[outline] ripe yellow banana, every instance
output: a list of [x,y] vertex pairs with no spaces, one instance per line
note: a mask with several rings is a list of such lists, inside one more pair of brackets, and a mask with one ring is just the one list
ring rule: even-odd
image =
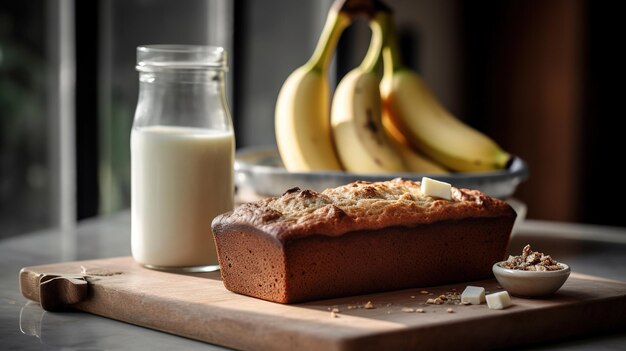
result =
[[446,174],[450,172],[439,164],[429,159],[422,154],[418,152],[405,136],[390,119],[387,109],[383,109],[382,120],[382,124],[384,129],[396,151],[400,154],[408,171],[415,173],[430,174]]
[[383,43],[384,29],[375,21],[371,21],[372,37],[369,49],[361,65],[351,71],[342,79],[337,87],[333,98],[331,110],[331,124],[333,137],[339,158],[346,171],[358,173],[370,173],[401,172],[406,170],[401,157],[395,150],[384,131],[381,120],[382,110],[380,92],[380,80],[377,70],[380,60]]
[[343,30],[350,24],[351,20],[349,16],[339,11],[339,7],[333,6],[330,11],[325,25],[313,55],[307,63],[293,72],[287,79],[280,90],[276,104],[275,113],[275,131],[277,143],[281,158],[288,171],[295,172],[303,172],[319,170],[341,170],[342,168],[335,152],[330,129],[329,109],[330,91],[327,73],[329,63],[338,40]]
[[[449,169],[456,171],[485,171],[504,168],[512,156],[501,149],[493,140],[457,119],[444,108],[433,95],[430,90],[417,74],[402,66],[397,50],[397,40],[392,26],[390,26],[387,44],[383,50],[385,68],[381,88],[384,106],[388,113],[390,120],[407,139],[426,155]],[[391,22],[390,14],[387,20]]]

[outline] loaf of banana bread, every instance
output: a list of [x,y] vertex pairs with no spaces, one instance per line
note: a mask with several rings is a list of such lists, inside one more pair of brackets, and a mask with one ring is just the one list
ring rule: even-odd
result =
[[504,258],[511,230],[516,214],[509,205],[475,190],[451,188],[451,200],[435,198],[422,193],[419,182],[400,179],[376,183],[359,181],[318,193],[310,190],[290,189],[280,197],[270,198],[242,205],[231,212],[218,216],[212,224],[224,284],[226,288],[234,292],[281,303],[290,303],[415,287],[423,287],[492,277],[491,266]]

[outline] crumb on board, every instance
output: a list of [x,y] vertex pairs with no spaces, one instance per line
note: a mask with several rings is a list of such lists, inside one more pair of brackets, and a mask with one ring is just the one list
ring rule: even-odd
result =
[[[437,297],[429,298],[424,302],[420,303],[422,305],[443,305],[442,308],[446,308],[446,313],[456,313],[453,308],[447,307],[446,305],[470,305],[466,302],[461,302],[461,294],[454,289],[450,289],[453,291],[449,291],[442,294],[436,294],[423,290],[419,292],[422,294],[435,295]],[[355,303],[351,305],[334,305],[327,308],[332,318],[340,318],[341,309],[353,310],[358,309],[374,309],[379,308],[382,306],[389,307],[393,307],[394,303],[380,303],[376,305],[371,300],[364,303]],[[426,309],[422,308],[404,306],[399,309],[401,310],[393,309],[403,313],[426,313]],[[385,314],[392,314],[392,309],[386,309]],[[413,299],[417,297],[414,294],[409,296]],[[434,313],[438,311],[437,309],[430,311]]]

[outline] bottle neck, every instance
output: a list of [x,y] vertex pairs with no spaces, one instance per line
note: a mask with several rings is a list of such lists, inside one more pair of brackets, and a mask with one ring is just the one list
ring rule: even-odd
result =
[[224,70],[204,70],[164,69],[153,71],[140,71],[139,76],[139,97],[133,127],[138,128],[159,125],[204,128],[232,131],[232,124],[230,120],[230,115],[226,101],[224,81]]

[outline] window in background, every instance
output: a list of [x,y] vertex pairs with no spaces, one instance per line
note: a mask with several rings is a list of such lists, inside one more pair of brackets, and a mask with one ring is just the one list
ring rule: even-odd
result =
[[46,7],[43,0],[32,1],[4,1],[0,3],[0,238],[50,226],[54,220],[51,211],[53,204],[53,191],[51,182],[53,169],[52,161],[54,157],[51,145],[50,124],[47,115],[47,94],[49,70],[46,43]]

